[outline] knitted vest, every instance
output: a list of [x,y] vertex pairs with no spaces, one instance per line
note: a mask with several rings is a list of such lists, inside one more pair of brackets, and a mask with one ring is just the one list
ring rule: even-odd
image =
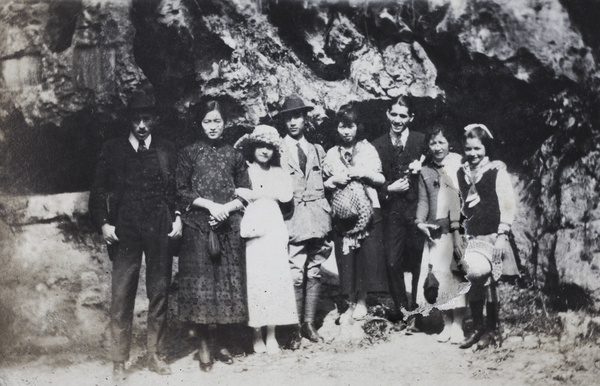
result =
[[480,202],[473,207],[469,208],[464,200],[467,196],[470,186],[465,180],[465,171],[461,168],[457,172],[460,192],[463,202],[462,213],[466,218],[464,225],[467,234],[475,236],[491,234],[497,232],[500,221],[500,211],[496,189],[496,181],[498,169],[491,169],[485,172],[476,184],[476,188],[480,198]]

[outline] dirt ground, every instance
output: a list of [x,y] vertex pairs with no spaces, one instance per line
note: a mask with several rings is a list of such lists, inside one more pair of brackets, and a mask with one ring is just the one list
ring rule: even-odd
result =
[[[501,348],[490,348],[477,352],[459,349],[456,345],[438,343],[433,335],[422,333],[409,336],[402,332],[392,332],[388,341],[366,346],[333,341],[329,343],[311,344],[305,341],[302,349],[297,351],[284,350],[279,356],[259,355],[238,356],[232,365],[217,363],[211,373],[200,373],[193,352],[171,363],[173,374],[169,376],[159,376],[135,365],[130,368],[126,385],[190,385],[198,383],[205,385],[357,385],[377,384],[384,385],[432,385],[441,384],[482,385],[538,385],[588,385],[599,384],[600,360],[597,346],[586,346],[564,351],[557,338],[509,337]],[[26,385],[111,385],[111,362],[78,358],[43,356],[27,363],[10,365],[0,370],[0,386]]]
[[[302,348],[296,351],[284,350],[280,355],[246,354],[241,349],[232,365],[216,363],[211,373],[200,373],[195,355],[193,338],[187,338],[184,330],[177,331],[181,341],[174,338],[168,359],[173,372],[171,376],[161,376],[148,371],[143,364],[143,331],[135,332],[132,361],[128,366],[126,385],[140,386],[163,385],[295,385],[436,385],[441,384],[482,385],[589,385],[600,384],[600,351],[596,342],[574,344],[551,334],[524,334],[509,324],[504,329],[505,340],[501,347],[492,347],[482,350],[462,350],[449,343],[437,343],[435,333],[442,327],[439,313],[433,312],[424,324],[424,333],[408,334],[389,322],[377,321],[379,334],[366,335],[363,328],[364,322],[336,322],[338,314],[334,308],[325,316],[320,331],[326,342],[314,344],[304,340]],[[33,385],[112,385],[112,363],[106,359],[106,353],[85,355],[79,350],[18,359],[5,358],[0,369],[0,386]],[[241,343],[247,353],[250,342],[249,337]],[[285,337],[285,328],[280,335]]]

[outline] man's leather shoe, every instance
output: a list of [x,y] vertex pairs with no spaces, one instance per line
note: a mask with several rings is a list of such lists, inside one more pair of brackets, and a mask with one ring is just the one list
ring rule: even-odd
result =
[[301,329],[302,336],[303,336],[309,340],[314,343],[319,343],[322,339],[318,333],[313,323],[311,322],[304,322]]
[[153,354],[149,359],[148,365],[148,369],[151,371],[161,375],[169,375],[172,373],[170,368],[168,364],[156,354]]
[[475,344],[479,341],[484,334],[486,330],[474,330],[472,334],[468,337],[460,344],[459,348],[464,349],[472,347]]
[[118,384],[123,381],[126,377],[125,372],[125,366],[123,362],[114,362],[113,367],[113,381]]

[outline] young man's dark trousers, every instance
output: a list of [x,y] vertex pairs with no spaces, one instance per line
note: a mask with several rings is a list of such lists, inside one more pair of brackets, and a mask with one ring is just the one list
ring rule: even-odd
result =
[[119,217],[116,230],[119,238],[119,249],[113,260],[112,284],[111,327],[113,341],[112,350],[112,358],[114,362],[125,362],[128,358],[131,344],[133,313],[143,253],[146,260],[146,290],[149,301],[147,336],[147,351],[149,355],[160,354],[164,346],[164,341],[167,329],[168,289],[170,284],[172,268],[172,258],[168,253],[168,234],[171,230],[172,224],[167,204],[153,203],[142,201],[125,203],[119,210]]
[[401,308],[409,309],[409,305],[404,277],[404,273],[408,269],[412,274],[413,278],[411,288],[412,302],[415,303],[418,282],[420,271],[420,265],[423,251],[424,239],[421,233],[415,225],[400,217],[397,213],[391,212],[384,216],[384,240],[389,281],[389,290],[397,311],[401,311]]

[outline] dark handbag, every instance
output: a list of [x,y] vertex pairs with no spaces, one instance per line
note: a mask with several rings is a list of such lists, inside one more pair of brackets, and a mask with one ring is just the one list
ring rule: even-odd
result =
[[424,296],[428,303],[433,304],[436,302],[438,296],[439,286],[439,282],[436,278],[432,271],[432,266],[430,263],[428,266],[429,268],[428,273],[423,286],[424,292]]
[[210,258],[213,263],[216,263],[220,262],[221,256],[221,250],[218,235],[215,230],[211,229],[208,235],[208,251]]
[[179,256],[181,250],[182,244],[182,237],[180,237],[176,239],[169,238],[168,243],[168,255],[171,257],[175,256]]
[[293,216],[295,207],[293,199],[288,202],[283,203],[279,202],[280,211],[281,211],[284,220],[289,220]]

